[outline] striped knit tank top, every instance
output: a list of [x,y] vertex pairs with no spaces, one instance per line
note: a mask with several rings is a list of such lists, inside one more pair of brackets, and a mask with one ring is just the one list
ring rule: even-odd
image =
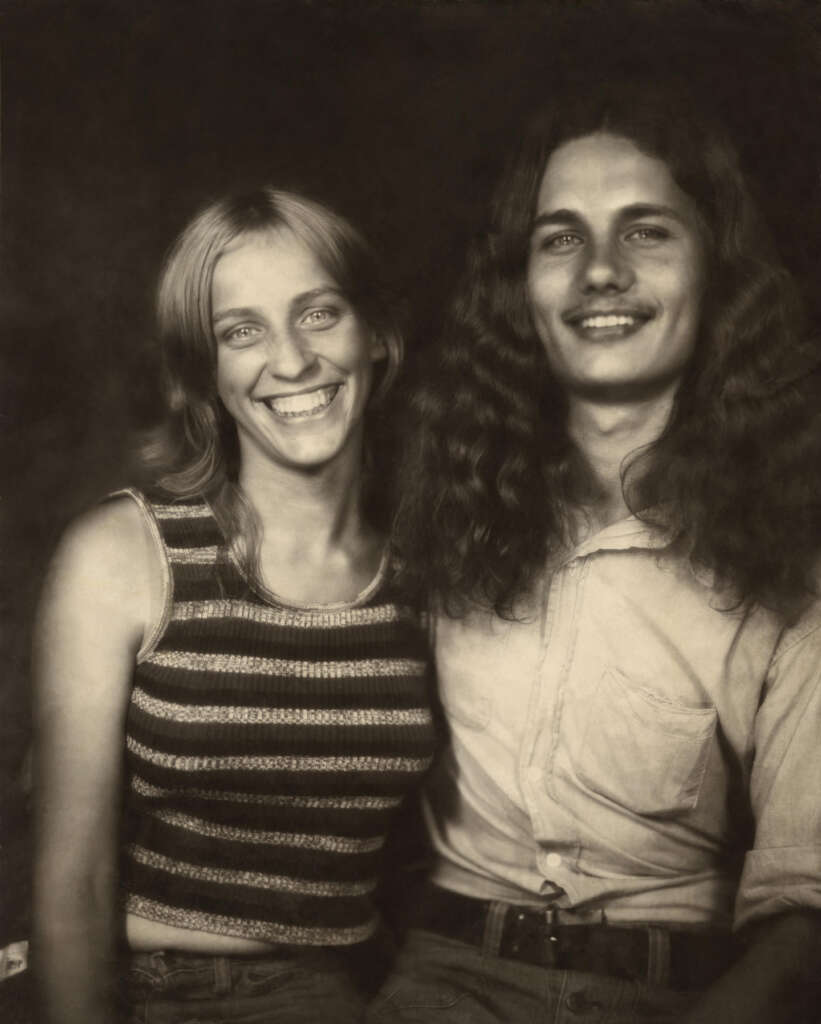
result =
[[416,614],[395,598],[384,568],[354,602],[305,609],[286,606],[250,586],[227,554],[225,540],[209,506],[202,499],[152,504],[136,492],[128,492],[141,505],[167,562],[167,595],[164,619],[138,656],[126,725],[125,837],[122,873],[126,911],[163,923],[222,934],[296,945],[349,945],[369,938],[378,923],[369,897],[376,885],[381,851],[392,814],[430,763],[434,742],[427,636]]

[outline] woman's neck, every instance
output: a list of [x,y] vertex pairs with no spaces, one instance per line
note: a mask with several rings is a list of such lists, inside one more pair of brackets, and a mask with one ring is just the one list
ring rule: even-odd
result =
[[238,482],[243,495],[255,513],[259,529],[257,573],[265,587],[287,603],[297,605],[318,605],[353,600],[376,575],[382,555],[384,538],[365,522],[362,507],[362,462],[358,452],[356,458],[339,459],[314,471],[296,470],[253,457],[243,459]]
[[264,544],[287,553],[288,549],[298,549],[303,557],[310,552],[310,556],[319,558],[333,550],[344,548],[363,532],[361,458],[340,459],[331,464],[312,470],[295,469],[252,458],[243,458],[238,481],[242,493],[255,512]]

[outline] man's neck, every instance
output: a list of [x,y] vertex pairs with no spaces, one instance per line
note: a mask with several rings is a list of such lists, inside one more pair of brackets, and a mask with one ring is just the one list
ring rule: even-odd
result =
[[569,403],[568,426],[569,434],[582,454],[592,474],[597,496],[591,511],[594,528],[601,528],[625,516],[629,512],[622,490],[622,470],[627,457],[657,440],[665,427],[671,412],[675,389],[671,388],[663,393],[636,401],[608,402],[571,395]]

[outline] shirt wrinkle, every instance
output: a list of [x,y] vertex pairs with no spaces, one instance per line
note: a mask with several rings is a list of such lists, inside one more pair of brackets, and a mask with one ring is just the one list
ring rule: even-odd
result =
[[[710,574],[698,574],[657,529],[630,517],[585,540],[534,589],[533,615],[501,627],[484,613],[453,620],[440,616],[435,633],[443,703],[473,705],[491,699],[488,715],[451,717],[453,773],[429,791],[437,884],[483,898],[550,903],[573,909],[603,908],[612,924],[654,920],[680,926],[739,926],[769,910],[783,891],[805,905],[821,909],[821,743],[821,694],[821,615],[816,603],[785,648],[783,625],[764,608],[723,610]],[[775,870],[765,851],[791,848],[810,852],[788,858]],[[761,699],[778,662],[778,700]],[[750,821],[757,825],[752,851],[748,853]],[[815,794],[796,803],[795,792]]]

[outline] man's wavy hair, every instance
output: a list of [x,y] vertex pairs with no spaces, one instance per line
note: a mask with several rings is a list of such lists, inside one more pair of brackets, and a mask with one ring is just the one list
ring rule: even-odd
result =
[[166,258],[157,287],[156,314],[164,380],[165,418],[158,428],[148,433],[142,446],[141,463],[146,479],[169,498],[207,497],[229,538],[235,543],[248,571],[254,572],[258,539],[254,517],[236,485],[239,462],[236,425],[219,398],[216,385],[217,345],[212,326],[211,289],[215,266],[227,248],[240,238],[288,229],[307,246],[352,305],[364,328],[386,345],[387,359],[380,363],[366,411],[365,434],[365,485],[366,513],[378,524],[391,518],[384,506],[379,442],[386,434],[381,418],[383,400],[396,378],[403,356],[403,342],[395,314],[395,304],[383,281],[374,252],[349,222],[320,203],[298,194],[267,187],[214,201],[198,213],[182,231]]
[[663,529],[698,569],[707,570],[733,595],[732,604],[761,603],[792,615],[812,588],[812,563],[819,544],[819,352],[807,339],[803,311],[794,282],[776,256],[727,134],[686,99],[658,90],[607,87],[608,91],[559,102],[534,118],[495,193],[488,230],[474,238],[444,338],[425,368],[425,379],[415,394],[403,479],[405,494],[397,522],[397,541],[412,588],[424,589],[453,615],[476,603],[509,618],[549,557],[569,543],[566,508],[590,497],[592,483],[567,433],[565,395],[552,374],[530,316],[526,291],[526,267],[539,187],[550,154],[563,143],[601,130],[628,138],[644,152],[665,161],[679,186],[695,201],[704,237],[707,287],[695,353],[682,379],[666,429],[653,445],[627,459],[621,481],[629,509]]

